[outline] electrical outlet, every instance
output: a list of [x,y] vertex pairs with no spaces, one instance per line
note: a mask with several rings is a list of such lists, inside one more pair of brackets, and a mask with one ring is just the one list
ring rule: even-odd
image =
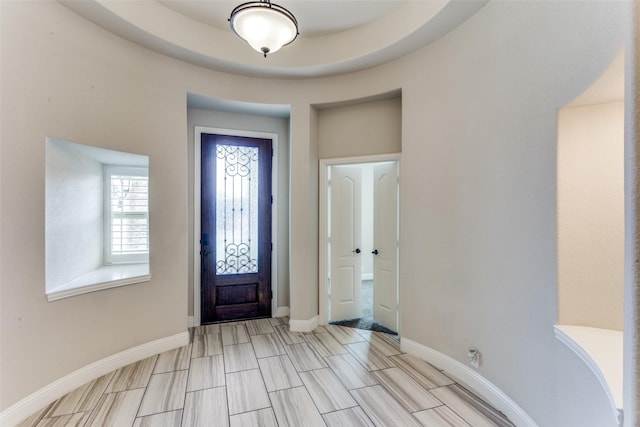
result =
[[480,354],[479,352],[476,348],[472,347],[468,349],[468,357],[470,365],[474,368],[478,369],[479,368],[480,358]]

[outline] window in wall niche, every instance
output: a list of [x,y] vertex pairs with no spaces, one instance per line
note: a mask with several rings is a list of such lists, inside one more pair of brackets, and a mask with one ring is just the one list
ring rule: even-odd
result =
[[105,264],[144,262],[148,262],[149,248],[148,181],[148,169],[143,167],[106,166],[104,174],[105,178],[105,233],[104,237],[105,245]]
[[45,278],[47,299],[51,301],[76,295],[150,280],[149,267],[149,202],[148,156],[122,152],[79,144],[54,138],[47,138],[45,144],[46,159],[45,206]]

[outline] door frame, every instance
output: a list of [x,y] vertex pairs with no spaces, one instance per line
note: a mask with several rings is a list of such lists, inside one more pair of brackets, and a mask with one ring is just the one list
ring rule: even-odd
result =
[[[318,269],[319,281],[318,287],[319,291],[318,301],[319,305],[319,324],[326,325],[328,321],[328,304],[329,296],[327,291],[329,278],[328,271],[328,248],[329,242],[328,236],[329,232],[328,227],[328,201],[329,169],[331,166],[344,165],[353,165],[369,163],[377,163],[395,161],[398,163],[398,169],[400,174],[400,167],[401,153],[391,153],[387,154],[370,155],[336,158],[320,159],[319,172],[319,261]],[[398,319],[398,333],[400,333],[400,319]],[[398,277],[398,293],[400,290],[400,282]],[[401,304],[398,297],[398,305]],[[400,311],[400,307],[398,307],[398,314]]]
[[202,126],[194,126],[194,206],[193,239],[193,326],[201,326],[201,265],[200,248],[201,226],[201,134],[215,134],[255,138],[271,139],[273,152],[272,161],[272,190],[273,202],[271,207],[272,211],[272,240],[273,247],[271,255],[271,289],[272,293],[271,308],[272,317],[277,313],[278,290],[277,273],[278,246],[277,241],[278,199],[277,195],[278,157],[278,133],[250,131]]

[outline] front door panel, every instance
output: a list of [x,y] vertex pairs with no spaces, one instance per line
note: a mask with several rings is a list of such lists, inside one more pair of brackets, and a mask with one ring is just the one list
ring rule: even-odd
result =
[[202,232],[201,247],[202,266],[201,303],[202,323],[271,316],[271,140],[265,139],[209,134],[203,134],[201,144],[201,228]]

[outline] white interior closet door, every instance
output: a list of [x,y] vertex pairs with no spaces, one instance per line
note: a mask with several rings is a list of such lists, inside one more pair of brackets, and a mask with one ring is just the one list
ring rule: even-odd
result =
[[361,191],[362,181],[360,168],[356,166],[335,166],[331,168],[330,193],[331,212],[330,217],[330,320],[342,320],[361,316],[361,224]]
[[398,166],[397,162],[378,164],[374,169],[374,258],[373,265],[374,273],[373,296],[373,317],[374,321],[394,331],[398,331],[398,271]]

